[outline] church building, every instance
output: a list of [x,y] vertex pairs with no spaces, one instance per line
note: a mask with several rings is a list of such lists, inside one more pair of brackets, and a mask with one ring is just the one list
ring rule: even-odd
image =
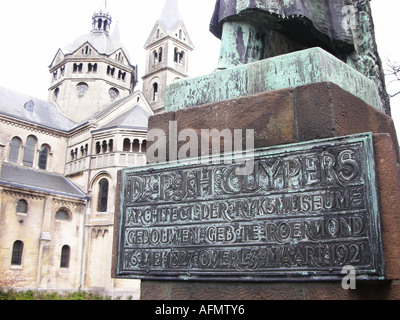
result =
[[194,47],[187,30],[179,14],[177,0],[166,0],[165,6],[145,45],[146,63],[142,91],[136,88],[138,81],[138,68],[121,42],[117,25],[112,31],[112,16],[105,10],[96,11],[92,17],[92,28],[89,33],[79,37],[66,47],[57,51],[49,67],[51,79],[48,102],[0,87],[0,274],[0,287],[64,291],[84,290],[112,297],[130,297],[137,300],[140,296],[140,280],[124,280],[111,278],[114,223],[115,201],[118,195],[117,176],[119,170],[128,167],[146,165],[146,140],[148,119],[151,115],[163,113],[165,86],[188,76],[188,58]]

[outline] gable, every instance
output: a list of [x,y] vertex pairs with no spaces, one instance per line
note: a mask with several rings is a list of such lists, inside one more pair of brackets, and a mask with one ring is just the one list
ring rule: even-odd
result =
[[109,56],[119,50],[123,50],[125,56],[128,61],[129,65],[133,65],[130,61],[129,54],[118,39],[115,39],[104,33],[89,33],[91,34],[84,35],[78,38],[72,43],[65,48],[66,55],[71,54],[82,55],[82,49],[84,49],[83,54],[86,54],[86,45],[89,45],[88,52],[92,49],[92,55],[96,53],[100,55],[105,55]]
[[147,130],[148,128],[148,120],[151,114],[147,112],[139,105],[134,105],[132,104],[126,112],[115,118],[111,121],[103,125],[99,130],[116,129],[122,129]]
[[90,56],[96,55],[96,56],[101,54],[96,50],[96,48],[95,47],[91,45],[91,43],[87,41],[87,42],[84,43],[73,52],[71,54],[72,56],[76,55],[77,56],[85,56],[92,55]]
[[113,53],[109,56],[109,58],[118,62],[126,65],[129,64],[129,58],[125,53],[123,49],[119,49]]
[[160,40],[164,38],[168,35],[167,33],[159,21],[157,21],[157,22],[154,26],[145,44],[145,49],[147,49],[147,47]]
[[193,42],[192,42],[185,25],[183,21],[182,21],[170,32],[170,36],[182,43],[186,44],[188,46],[193,49],[194,47]]
[[50,68],[54,67],[55,66],[60,63],[60,62],[64,60],[65,56],[61,49],[58,49],[58,50],[49,67]]
[[187,46],[192,49],[195,48],[183,21],[181,21],[173,28],[169,31],[165,28],[160,20],[158,20],[148,38],[145,45],[145,49],[148,49],[149,46],[168,37],[172,38]]
[[130,95],[112,103],[106,106],[92,117],[91,119],[96,122],[99,128],[104,128],[105,125],[112,122],[122,115],[130,110],[134,107],[139,106],[146,113],[152,115],[154,114],[150,106],[141,91],[136,91]]

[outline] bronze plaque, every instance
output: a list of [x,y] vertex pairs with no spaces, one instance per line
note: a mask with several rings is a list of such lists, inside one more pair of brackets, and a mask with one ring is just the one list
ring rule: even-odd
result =
[[237,169],[244,165],[237,154],[219,161],[162,164],[123,170],[121,176],[120,202],[118,220],[116,276],[122,278],[158,280],[208,280],[283,281],[338,280],[343,278],[342,270],[344,266],[354,266],[358,279],[384,279],[384,262],[381,235],[372,138],[370,134],[360,135],[281,146],[254,151],[254,157],[246,159],[252,164],[252,172],[246,175],[239,174]]

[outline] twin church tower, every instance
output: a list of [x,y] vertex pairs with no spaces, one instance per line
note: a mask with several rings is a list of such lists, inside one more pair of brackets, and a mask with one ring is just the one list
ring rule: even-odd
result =
[[140,294],[140,282],[135,280],[115,279],[111,276],[113,248],[114,221],[118,191],[118,171],[124,168],[146,165],[148,118],[164,111],[164,94],[166,85],[188,76],[188,58],[193,46],[185,26],[178,12],[177,0],[166,0],[161,16],[156,22],[145,44],[147,58],[142,78],[143,90],[138,89],[138,70],[125,47],[121,44],[118,25],[114,27],[111,15],[104,9],[93,14],[91,32],[78,38],[65,48],[58,50],[50,66],[51,79],[48,102],[0,87],[0,244],[0,287],[11,280],[18,289],[70,291],[84,290],[112,297],[120,296],[138,298]]
[[[112,18],[109,13],[101,10],[92,16],[92,28],[91,32],[78,38],[64,49],[59,49],[50,65],[51,83],[49,90],[49,101],[55,102],[66,116],[78,123],[89,118],[106,105],[132,94],[138,82],[138,70],[125,47],[121,43],[118,24],[110,34]],[[166,0],[161,16],[157,21],[145,44],[146,58],[145,73],[143,77],[143,94],[148,103],[155,114],[163,113],[165,86],[188,76],[188,55],[194,48],[184,23],[180,17],[177,0]]]

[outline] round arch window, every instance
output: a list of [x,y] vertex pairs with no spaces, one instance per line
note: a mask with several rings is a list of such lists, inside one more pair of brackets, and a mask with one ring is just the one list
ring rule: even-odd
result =
[[77,90],[78,96],[83,97],[86,93],[88,91],[89,87],[86,83],[82,82],[77,85]]
[[99,185],[98,202],[98,206],[97,211],[102,213],[107,212],[108,206],[109,187],[109,183],[108,179],[104,178],[100,180]]
[[28,210],[28,204],[26,200],[21,199],[21,200],[18,201],[17,206],[17,213],[27,214]]
[[54,100],[57,100],[60,92],[60,88],[56,88],[54,91]]
[[71,219],[71,215],[69,211],[65,209],[61,209],[57,211],[56,216],[56,220],[61,221],[70,221]]
[[111,88],[109,91],[109,95],[112,101],[116,100],[118,98],[119,94],[119,93],[118,89],[114,88]]

